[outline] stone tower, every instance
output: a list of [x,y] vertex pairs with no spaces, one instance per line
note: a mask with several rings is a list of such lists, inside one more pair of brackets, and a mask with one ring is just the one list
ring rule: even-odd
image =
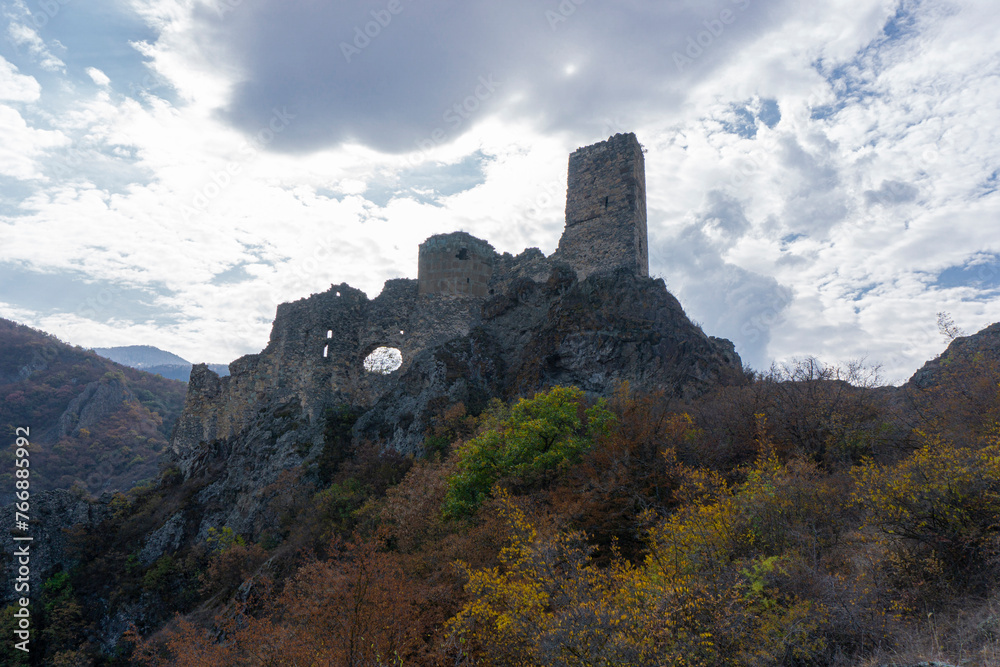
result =
[[441,294],[483,297],[487,295],[494,267],[495,249],[488,243],[462,231],[431,236],[419,246],[418,259],[418,294]]
[[642,276],[648,276],[648,257],[644,163],[642,147],[633,133],[615,135],[605,141],[578,149],[569,158],[565,228],[555,257],[574,268],[581,280],[591,273],[625,267]]

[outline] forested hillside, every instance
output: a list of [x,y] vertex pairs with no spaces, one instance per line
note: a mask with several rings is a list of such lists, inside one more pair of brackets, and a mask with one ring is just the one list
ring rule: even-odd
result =
[[[49,334],[5,320],[0,320],[0,431],[8,442],[13,442],[16,427],[30,428],[32,448],[31,484],[34,491],[75,488],[79,493],[98,495],[104,491],[129,489],[139,480],[154,479],[171,430],[183,405],[186,385],[116,364],[89,351],[65,344]],[[13,452],[7,447],[0,454],[0,488],[6,501],[13,492]]]
[[[159,485],[116,497],[100,529],[73,538],[80,566],[50,579],[45,588],[44,653],[52,664],[251,665],[914,665],[931,658],[957,665],[996,665],[1000,659],[1000,525],[1000,394],[997,358],[981,348],[973,356],[943,355],[930,382],[881,388],[875,368],[828,368],[813,360],[759,374],[690,402],[620,388],[610,400],[595,399],[572,387],[556,387],[508,404],[495,400],[474,416],[461,403],[444,407],[425,436],[427,456],[417,461],[350,438],[351,410],[329,412],[324,455],[258,492],[281,527],[253,539],[223,526],[147,564],[139,551],[143,536],[215,480],[224,464],[224,451],[191,480],[167,469]],[[94,642],[103,599],[125,633],[110,655]]]

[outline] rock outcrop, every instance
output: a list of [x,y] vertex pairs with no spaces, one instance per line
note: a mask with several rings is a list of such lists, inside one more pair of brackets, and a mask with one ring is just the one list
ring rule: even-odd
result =
[[134,401],[135,397],[121,377],[110,376],[87,384],[82,392],[73,399],[60,417],[58,427],[57,437],[79,434],[81,429],[91,429],[99,422],[118,411],[126,401]]
[[[31,494],[28,530],[16,530],[14,506],[7,507],[0,518],[0,570],[8,574],[10,585],[0,595],[0,602],[6,603],[17,597],[13,585],[18,569],[14,554],[16,549],[27,547],[29,563],[28,581],[30,597],[35,600],[39,599],[43,582],[56,571],[69,569],[76,564],[69,548],[70,530],[74,527],[81,531],[88,531],[99,525],[109,514],[112,495],[106,494],[94,502],[64,489]],[[17,536],[31,538],[23,541],[14,540]]]
[[941,355],[925,363],[907,382],[907,386],[921,390],[930,388],[938,384],[947,368],[967,365],[981,367],[988,363],[1000,365],[1000,322],[990,325],[976,333],[971,335],[955,338]]

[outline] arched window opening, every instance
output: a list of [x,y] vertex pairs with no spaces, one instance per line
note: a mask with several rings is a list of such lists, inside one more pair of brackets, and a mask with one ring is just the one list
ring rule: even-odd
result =
[[364,368],[367,372],[382,375],[387,375],[392,373],[400,367],[402,363],[402,355],[400,350],[396,348],[386,347],[378,347],[369,354],[363,362]]

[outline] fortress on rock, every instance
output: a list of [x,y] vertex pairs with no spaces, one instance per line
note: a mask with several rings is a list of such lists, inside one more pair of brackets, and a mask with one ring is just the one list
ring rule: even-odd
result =
[[[461,400],[469,404],[489,396],[513,397],[553,384],[574,384],[592,393],[607,394],[625,379],[637,388],[662,389],[674,395],[693,395],[738,376],[741,365],[731,343],[707,336],[692,324],[661,280],[649,278],[643,150],[634,134],[619,134],[599,143],[576,150],[569,159],[565,228],[557,250],[548,258],[535,247],[516,255],[497,253],[489,243],[464,232],[434,235],[419,246],[417,279],[390,279],[374,300],[345,283],[299,301],[279,305],[268,345],[261,353],[242,357],[230,364],[231,376],[221,378],[202,364],[192,370],[186,406],[171,445],[187,471],[210,443],[245,441],[264,413],[296,414],[303,423],[319,424],[330,407],[347,404],[360,413],[354,435],[380,441],[403,451],[420,451],[428,418],[444,405]],[[401,354],[401,365],[389,374],[367,371],[363,360],[378,347],[396,348]]]
[[[594,273],[625,268],[642,277],[648,277],[648,254],[643,151],[634,134],[617,134],[606,141],[576,150],[569,159],[565,228],[557,250],[549,259],[549,263],[561,262],[573,269],[581,280]],[[500,258],[490,244],[463,232],[431,236],[419,249],[418,278],[419,294],[443,294],[485,297],[494,293],[490,288],[494,272],[500,263]],[[505,266],[507,273],[515,267]]]

